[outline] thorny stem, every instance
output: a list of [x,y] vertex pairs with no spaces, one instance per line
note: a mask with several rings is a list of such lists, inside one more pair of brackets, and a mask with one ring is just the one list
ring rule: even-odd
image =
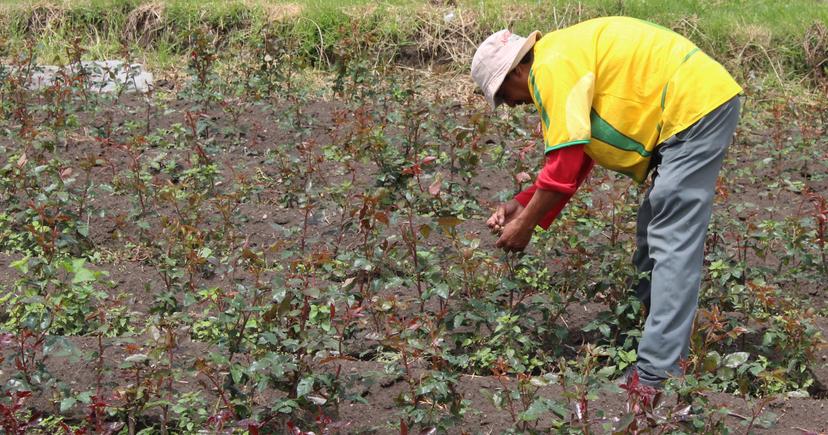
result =
[[[506,258],[506,263],[508,276],[510,280],[514,282],[516,275],[515,267],[516,265],[517,255],[512,255],[511,253],[507,253]],[[511,285],[509,295],[509,307],[510,313],[514,308],[514,294],[515,290],[513,285],[512,287]]]
[[[18,349],[17,365],[22,372],[27,384],[31,384],[32,380],[31,372],[36,358],[37,350],[43,343],[45,339],[46,333],[49,329],[48,327],[37,335],[27,329],[18,335]],[[35,340],[31,345],[27,344],[28,338],[32,336]]]
[[85,207],[91,185],[91,168],[84,169],[85,174],[84,187],[83,193],[79,202],[78,209],[78,217],[82,220],[85,209]]
[[417,253],[417,237],[414,226],[413,204],[407,200],[408,210],[408,234],[409,236],[407,242],[409,248],[411,252],[415,275],[419,304],[419,310],[421,314],[425,311],[425,302],[422,297],[422,281],[419,264]]
[[579,392],[579,400],[578,404],[581,415],[579,419],[581,423],[585,435],[589,435],[590,433],[589,418],[590,420],[589,411],[589,402],[587,396],[587,389],[589,373],[591,372],[593,360],[591,355],[588,354],[583,372],[582,384],[577,388]]
[[166,348],[167,352],[169,373],[167,377],[167,402],[162,409],[162,422],[161,431],[163,435],[167,435],[167,427],[169,419],[168,412],[169,414],[169,403],[172,403],[173,397],[173,369],[174,355],[175,337],[172,330],[168,324],[166,328],[167,336],[166,338],[167,342]]
[[[497,363],[497,367],[493,368],[495,376],[504,392],[508,393],[509,389],[505,381],[507,378],[505,374],[505,365],[501,359]],[[514,402],[510,394],[505,394],[504,396],[509,406],[509,410],[510,416],[514,424],[517,424],[517,414],[515,409]]]
[[308,200],[304,207],[303,225],[302,229],[302,233],[300,241],[300,252],[303,256],[305,252],[307,234],[308,232],[308,224],[311,211],[313,207],[309,199]]
[[216,391],[218,392],[223,404],[235,419],[235,412],[233,407],[226,395],[225,389],[222,386],[206,367],[200,371],[205,375],[212,384]]
[[409,394],[411,395],[412,405],[416,408],[418,407],[419,401],[417,397],[414,378],[411,373],[410,366],[408,358],[408,349],[403,341],[401,345],[400,353],[402,358],[405,372],[405,376],[409,387]]
[[96,371],[96,394],[99,398],[101,394],[101,389],[102,381],[104,366],[104,350],[102,340],[102,334],[99,333],[97,336],[98,356]]
[[[129,408],[127,420],[128,424],[128,431],[129,435],[134,435],[136,430],[136,415],[135,417],[137,407],[130,397],[128,404]],[[141,370],[140,366],[136,366],[135,371],[135,381],[136,395],[140,391],[141,381],[140,370]]]

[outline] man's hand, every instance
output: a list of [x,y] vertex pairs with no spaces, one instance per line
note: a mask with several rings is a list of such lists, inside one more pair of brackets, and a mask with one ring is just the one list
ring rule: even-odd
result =
[[503,249],[508,252],[513,251],[523,251],[531,239],[535,224],[528,222],[521,218],[513,220],[503,228],[501,236],[496,242],[496,246]]
[[503,231],[505,226],[511,222],[520,215],[524,208],[518,201],[513,199],[500,205],[487,221],[487,226],[494,232],[499,234]]
[[557,192],[538,189],[534,193],[531,199],[525,208],[514,199],[502,205],[498,209],[488,220],[487,224],[492,230],[501,234],[495,245],[507,251],[522,251],[530,241],[534,228],[544,215],[554,208],[559,202],[565,199],[564,194]]

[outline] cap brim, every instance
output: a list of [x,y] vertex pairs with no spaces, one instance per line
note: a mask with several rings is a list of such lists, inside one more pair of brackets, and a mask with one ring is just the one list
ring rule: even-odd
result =
[[541,33],[540,31],[536,30],[529,34],[520,48],[516,53],[508,69],[495,77],[491,82],[491,86],[494,87],[494,91],[491,95],[491,99],[489,99],[489,104],[494,108],[504,103],[502,99],[496,97],[497,92],[505,79],[506,75],[516,67],[527,53],[531,50]]
[[537,41],[538,37],[542,34],[537,30],[529,34],[517,54],[510,67],[509,71],[515,68],[523,58],[532,48]]

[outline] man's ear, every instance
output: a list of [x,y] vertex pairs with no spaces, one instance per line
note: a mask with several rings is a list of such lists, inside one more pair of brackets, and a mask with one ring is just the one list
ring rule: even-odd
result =
[[531,68],[532,64],[528,63],[519,63],[514,69],[513,71],[523,79],[524,78],[528,78]]

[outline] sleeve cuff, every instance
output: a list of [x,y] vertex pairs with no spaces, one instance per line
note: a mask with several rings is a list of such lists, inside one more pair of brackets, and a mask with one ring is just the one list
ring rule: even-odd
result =
[[[536,225],[545,230],[548,229],[554,220],[561,212],[572,196],[571,194],[565,194],[565,197],[559,202],[557,206],[548,212]],[[533,185],[518,194],[513,198],[517,201],[524,207],[526,207],[536,191],[538,190],[537,186]]]
[[532,185],[523,191],[515,195],[514,199],[524,207],[526,207],[530,201],[533,196],[535,191],[537,190],[537,186]]
[[591,141],[588,139],[581,139],[583,140],[578,140],[566,142],[550,146],[546,146],[544,153],[548,153],[555,150],[575,145],[580,145],[587,144]]

